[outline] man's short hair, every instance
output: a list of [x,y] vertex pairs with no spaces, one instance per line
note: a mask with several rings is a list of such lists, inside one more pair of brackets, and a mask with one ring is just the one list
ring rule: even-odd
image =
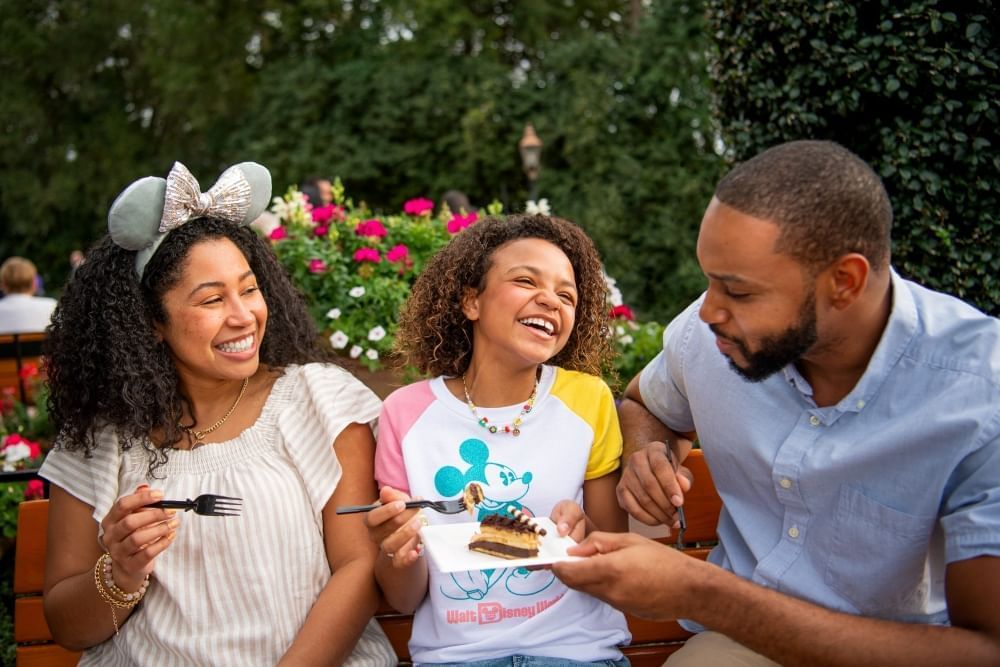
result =
[[738,165],[719,182],[714,195],[720,202],[745,214],[777,224],[781,230],[774,251],[790,255],[809,268],[819,270],[846,253],[859,253],[866,257],[873,269],[878,270],[888,263],[891,250],[892,209],[888,196],[880,178],[867,164],[852,152],[834,142],[803,140],[779,144]]
[[35,283],[37,272],[35,265],[29,260],[15,256],[7,259],[0,267],[0,283],[6,293],[33,294],[35,290]]

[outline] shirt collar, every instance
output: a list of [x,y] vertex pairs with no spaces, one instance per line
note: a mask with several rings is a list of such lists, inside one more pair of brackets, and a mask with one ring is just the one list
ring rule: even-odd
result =
[[[836,406],[832,406],[829,410],[839,412],[859,412],[872,400],[917,333],[918,321],[914,299],[905,282],[894,269],[890,269],[892,303],[889,317],[879,342],[861,378],[855,386]],[[812,388],[792,363],[783,369],[784,378],[801,393],[811,399],[813,393]]]

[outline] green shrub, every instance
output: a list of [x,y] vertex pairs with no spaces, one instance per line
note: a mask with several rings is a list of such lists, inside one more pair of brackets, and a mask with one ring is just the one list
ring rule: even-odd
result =
[[1000,183],[998,116],[1000,50],[996,41],[997,14],[991,1],[977,0],[959,4],[925,0],[848,3],[765,1],[753,3],[707,0],[709,23],[715,42],[711,72],[716,95],[716,113],[731,159],[742,160],[784,140],[808,138],[836,140],[869,161],[884,180],[894,205],[894,265],[904,274],[930,287],[952,293],[993,314],[1000,313],[1000,251],[997,238]]

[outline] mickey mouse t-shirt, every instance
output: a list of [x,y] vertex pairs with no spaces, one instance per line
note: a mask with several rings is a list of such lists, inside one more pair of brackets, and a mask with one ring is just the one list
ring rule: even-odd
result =
[[[377,482],[429,500],[459,498],[467,482],[479,482],[485,495],[476,520],[514,505],[531,516],[548,516],[558,500],[571,499],[582,505],[584,480],[601,477],[618,469],[622,440],[612,393],[599,377],[543,365],[534,408],[525,417],[520,436],[490,432],[482,427],[468,405],[451,394],[441,377],[402,387],[385,400],[379,422],[376,473]],[[429,592],[416,612],[409,647],[414,663],[466,662],[519,654],[589,661],[620,659],[618,646],[630,640],[624,615],[597,599],[567,588],[549,571],[505,567],[500,559],[496,569],[442,574],[429,562]],[[486,417],[491,424],[510,424],[524,408],[521,404],[502,408],[476,408],[479,417]],[[469,514],[444,515],[429,511],[424,513],[431,524],[469,522]]]

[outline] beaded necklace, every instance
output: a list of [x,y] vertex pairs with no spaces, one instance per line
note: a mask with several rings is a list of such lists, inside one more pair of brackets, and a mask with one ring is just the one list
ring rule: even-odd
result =
[[532,392],[519,414],[510,424],[499,426],[490,423],[487,417],[479,415],[477,408],[472,400],[466,383],[465,374],[462,377],[463,388],[468,407],[476,419],[478,424],[493,434],[500,433],[506,433],[515,436],[519,436],[521,432],[520,428],[527,414],[531,412],[537,395],[538,381],[536,377]]

